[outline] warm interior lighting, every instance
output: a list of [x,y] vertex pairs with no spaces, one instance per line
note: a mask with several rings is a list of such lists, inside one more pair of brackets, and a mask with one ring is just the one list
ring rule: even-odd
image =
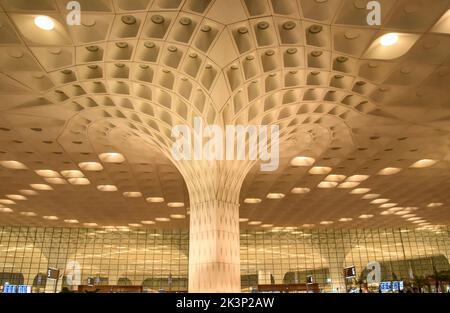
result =
[[125,157],[122,154],[114,152],[109,152],[111,153],[103,153],[99,155],[99,159],[106,163],[121,163],[125,161]]
[[251,221],[247,223],[249,224],[247,225],[259,225],[263,223],[260,221]]
[[239,222],[242,222],[240,223],[244,222],[248,222],[250,220],[247,218],[239,218]]
[[63,221],[66,223],[71,224],[75,224],[79,223],[79,221],[75,219],[67,219]]
[[51,220],[58,220],[58,217],[56,216],[43,216],[44,219]]
[[27,198],[22,195],[10,194],[8,195],[6,195],[6,197],[12,200],[20,201],[27,200]]
[[8,161],[0,161],[0,165],[1,165],[6,168],[11,169],[27,169],[27,166],[22,163],[17,161],[10,160]]
[[153,225],[156,223],[154,221],[146,220],[145,221],[141,221],[142,224],[147,225]]
[[269,228],[275,226],[272,224],[262,224],[261,227],[265,228]]
[[396,203],[383,203],[385,204],[381,204],[380,207],[381,208],[391,208],[396,206],[398,204]]
[[39,195],[37,194],[39,193],[34,190],[19,190],[20,193],[26,196],[32,196]]
[[362,219],[368,219],[373,217],[373,215],[369,214],[362,214],[364,215],[360,215],[359,218]]
[[96,223],[83,223],[84,226],[91,227],[95,227],[99,225]]
[[125,197],[131,198],[135,198],[142,197],[142,193],[140,192],[124,192],[123,195]]
[[36,174],[42,177],[47,178],[51,178],[60,177],[60,174],[58,172],[51,170],[35,170]]
[[167,206],[173,208],[175,208],[184,207],[184,203],[182,202],[171,202],[167,203]]
[[61,171],[61,173],[64,177],[69,178],[83,178],[84,176],[84,175],[81,171],[77,170],[63,170],[65,171]]
[[342,218],[338,220],[341,222],[348,222],[354,220],[351,218]]
[[355,189],[354,189],[349,193],[354,194],[363,194],[369,192],[370,192],[371,189],[369,188],[357,188]]
[[41,29],[49,31],[54,29],[55,25],[54,21],[49,17],[47,16],[41,16],[43,15],[35,17],[34,21],[35,25]]
[[244,201],[244,203],[251,204],[253,204],[260,203],[262,200],[258,198],[246,198]]
[[77,185],[89,185],[90,183],[90,181],[86,178],[69,178],[68,180],[70,184]]
[[371,176],[367,175],[351,175],[353,176],[349,176],[346,180],[346,181],[353,182],[361,182],[366,180]]
[[332,174],[328,175],[325,179],[325,181],[338,182],[339,182],[343,181],[346,177],[345,175],[341,175]]
[[437,161],[436,160],[428,159],[423,159],[416,162],[409,167],[414,168],[423,168],[430,167],[437,163]]
[[83,163],[79,163],[79,167],[83,170],[88,171],[99,171],[103,170],[103,166],[100,163],[96,162],[81,162]]
[[370,203],[375,204],[380,204],[385,203],[389,201],[389,199],[379,198],[380,199],[376,199],[370,202]]
[[99,191],[106,192],[114,192],[118,190],[116,186],[112,185],[98,185],[97,188]]
[[298,156],[294,158],[290,161],[291,166],[299,167],[302,166],[310,166],[314,164],[315,160],[314,158],[302,156]]
[[170,215],[170,218],[175,219],[185,219],[186,217],[185,215],[179,214],[174,214]]
[[157,221],[160,222],[169,222],[170,220],[170,218],[158,217],[154,219]]
[[319,188],[334,188],[339,184],[336,182],[330,182],[322,181],[324,182],[320,182],[318,185]]
[[439,207],[443,205],[443,203],[430,203],[426,206],[430,208]]
[[291,190],[291,193],[296,194],[304,194],[310,192],[310,188],[302,187],[296,187]]
[[142,225],[138,223],[129,223],[128,226],[131,227],[141,227]]
[[159,203],[164,202],[164,198],[162,197],[148,197],[146,200],[147,202],[152,203]]
[[383,35],[380,39],[380,43],[381,45],[386,47],[394,45],[398,42],[399,38],[398,34],[394,33],[390,33]]
[[271,199],[281,199],[285,197],[285,194],[281,193],[271,193],[267,194],[266,198]]
[[333,221],[321,221],[320,224],[323,225],[328,225],[333,224]]
[[10,205],[12,204],[16,204],[13,200],[7,199],[0,199],[0,204]]
[[381,195],[379,194],[367,194],[363,196],[362,199],[370,200],[371,199],[375,199],[379,197]]
[[397,173],[401,171],[401,168],[388,167],[383,169],[378,172],[378,175],[392,175]]
[[34,212],[21,212],[20,214],[27,217],[34,217],[38,215]]
[[9,213],[13,212],[13,210],[9,208],[0,208],[0,213]]
[[49,191],[54,189],[50,186],[46,184],[30,184],[31,187],[36,190],[45,191]]
[[319,175],[324,175],[330,173],[332,169],[329,167],[324,167],[318,166],[316,167],[312,167],[309,171],[310,174]]
[[361,183],[357,182],[344,182],[340,184],[339,184],[338,188],[354,188],[356,187]]
[[56,177],[51,177],[53,178],[45,178],[45,181],[52,184],[57,184],[61,185],[63,184],[67,184],[67,181],[65,179]]

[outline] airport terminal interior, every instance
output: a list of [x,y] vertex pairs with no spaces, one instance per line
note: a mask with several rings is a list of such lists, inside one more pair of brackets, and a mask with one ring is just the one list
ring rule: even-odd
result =
[[0,293],[58,293],[62,292],[101,293],[235,292],[346,293],[450,293],[450,0],[0,0]]

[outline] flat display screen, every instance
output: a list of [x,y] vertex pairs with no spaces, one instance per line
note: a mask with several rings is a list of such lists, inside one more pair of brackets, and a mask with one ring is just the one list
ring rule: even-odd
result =
[[356,276],[356,269],[353,265],[352,267],[345,268],[344,270],[344,274],[345,278],[351,278]]

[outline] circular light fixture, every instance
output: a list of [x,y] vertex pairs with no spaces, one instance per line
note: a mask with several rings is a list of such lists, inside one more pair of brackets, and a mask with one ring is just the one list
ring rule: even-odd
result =
[[49,31],[54,29],[55,25],[54,21],[49,17],[47,16],[36,16],[34,20],[35,25],[41,29]]
[[398,41],[399,38],[397,34],[395,33],[390,33],[383,35],[380,39],[380,44],[383,46],[390,46],[395,45]]

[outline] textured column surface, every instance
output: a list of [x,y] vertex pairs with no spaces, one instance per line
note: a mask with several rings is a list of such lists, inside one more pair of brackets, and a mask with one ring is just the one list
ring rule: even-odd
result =
[[240,292],[240,265],[239,220],[239,207],[238,203],[232,203],[216,200],[213,200],[204,202],[191,204],[190,223],[189,274],[189,292]]

